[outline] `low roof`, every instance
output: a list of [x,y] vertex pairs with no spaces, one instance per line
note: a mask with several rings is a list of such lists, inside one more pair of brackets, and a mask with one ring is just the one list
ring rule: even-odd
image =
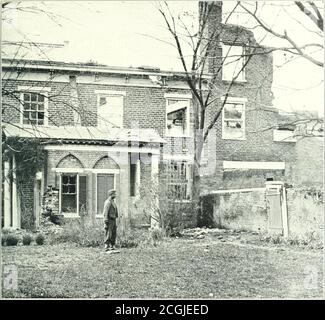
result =
[[[161,70],[157,68],[145,66],[141,67],[126,67],[110,66],[101,64],[85,62],[68,62],[51,60],[51,61],[35,59],[13,58],[2,58],[2,68],[4,69],[8,68],[13,69],[19,68],[39,71],[43,70],[73,72],[78,72],[96,74],[102,73],[105,74],[117,74],[147,76],[163,76],[180,80],[184,80],[187,74],[183,71]],[[202,76],[207,79],[211,78],[211,74],[207,73]]]
[[106,144],[110,142],[126,142],[133,141],[145,143],[165,143],[166,141],[162,139],[155,129],[140,129],[114,128],[86,127],[82,126],[78,127],[66,126],[62,126],[58,127],[54,126],[24,126],[9,124],[4,124],[2,127],[3,133],[7,136],[15,136],[27,138],[36,138],[48,140],[55,140],[54,143],[58,140],[69,141],[72,143],[97,144]]

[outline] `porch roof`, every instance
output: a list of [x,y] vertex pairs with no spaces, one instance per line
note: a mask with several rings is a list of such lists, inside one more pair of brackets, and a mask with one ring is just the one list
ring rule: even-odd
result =
[[97,144],[109,144],[112,142],[137,142],[155,144],[165,143],[166,141],[162,138],[160,136],[155,129],[142,129],[114,128],[86,127],[82,127],[62,126],[58,127],[54,126],[23,126],[10,124],[6,124],[2,126],[3,133],[8,137],[15,136],[26,138],[36,138],[48,141],[48,143],[64,143]]

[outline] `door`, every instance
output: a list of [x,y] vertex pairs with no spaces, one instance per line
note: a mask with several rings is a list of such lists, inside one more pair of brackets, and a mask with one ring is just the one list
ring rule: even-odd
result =
[[97,174],[97,213],[98,215],[102,215],[104,203],[108,196],[108,191],[115,188],[115,183],[114,178],[115,180],[114,174]]
[[275,187],[269,187],[267,190],[267,197],[269,212],[269,231],[272,233],[277,233],[281,234],[283,231],[282,211],[281,200],[281,187],[277,186],[273,186]]

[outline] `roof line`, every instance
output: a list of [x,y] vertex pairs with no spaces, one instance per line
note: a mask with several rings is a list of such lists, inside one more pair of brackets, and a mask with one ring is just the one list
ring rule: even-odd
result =
[[[50,71],[55,70],[70,71],[81,72],[100,73],[127,74],[157,76],[178,76],[185,77],[187,73],[180,71],[162,71],[164,70],[155,71],[147,70],[139,68],[134,68],[118,67],[102,65],[89,65],[81,63],[80,64],[74,63],[68,63],[60,61],[49,61],[35,60],[13,59],[4,58],[2,61],[2,68],[23,68],[27,69],[50,70]],[[209,78],[212,74],[206,74],[205,77]],[[17,64],[12,64],[13,60],[19,63]]]

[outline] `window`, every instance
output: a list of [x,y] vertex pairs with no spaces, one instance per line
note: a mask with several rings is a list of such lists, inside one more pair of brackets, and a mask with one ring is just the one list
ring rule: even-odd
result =
[[222,117],[222,139],[232,139],[241,140],[245,139],[245,106],[244,102],[235,102],[229,101],[224,105]]
[[244,49],[242,46],[236,45],[223,45],[223,57],[222,76],[223,80],[230,81],[232,81],[238,74],[238,76],[235,81],[244,81],[245,79],[245,73],[243,68],[244,64]]
[[62,175],[61,194],[62,197],[61,208],[62,213],[76,213],[77,211],[77,175],[73,174],[75,175]]
[[22,120],[23,124],[40,125],[45,125],[47,121],[46,120],[46,100],[47,100],[44,94],[44,93],[29,92],[26,92],[22,93],[22,102],[23,106],[22,115]]
[[189,113],[190,99],[183,99],[167,98],[166,115],[166,134],[170,136],[187,136],[189,133]]
[[116,127],[123,128],[123,95],[113,94],[104,94],[102,93],[98,95],[98,126],[103,127]]
[[174,200],[190,200],[191,196],[191,188],[190,181],[191,183],[190,174],[190,167],[187,162],[181,161],[168,161],[165,166],[167,183],[167,198]]
[[80,175],[76,173],[71,173],[67,174],[61,174],[61,182],[60,186],[61,200],[61,209],[60,211],[64,214],[70,214],[77,215],[81,212],[87,212],[87,188],[86,190],[87,182],[87,176],[83,175]]

